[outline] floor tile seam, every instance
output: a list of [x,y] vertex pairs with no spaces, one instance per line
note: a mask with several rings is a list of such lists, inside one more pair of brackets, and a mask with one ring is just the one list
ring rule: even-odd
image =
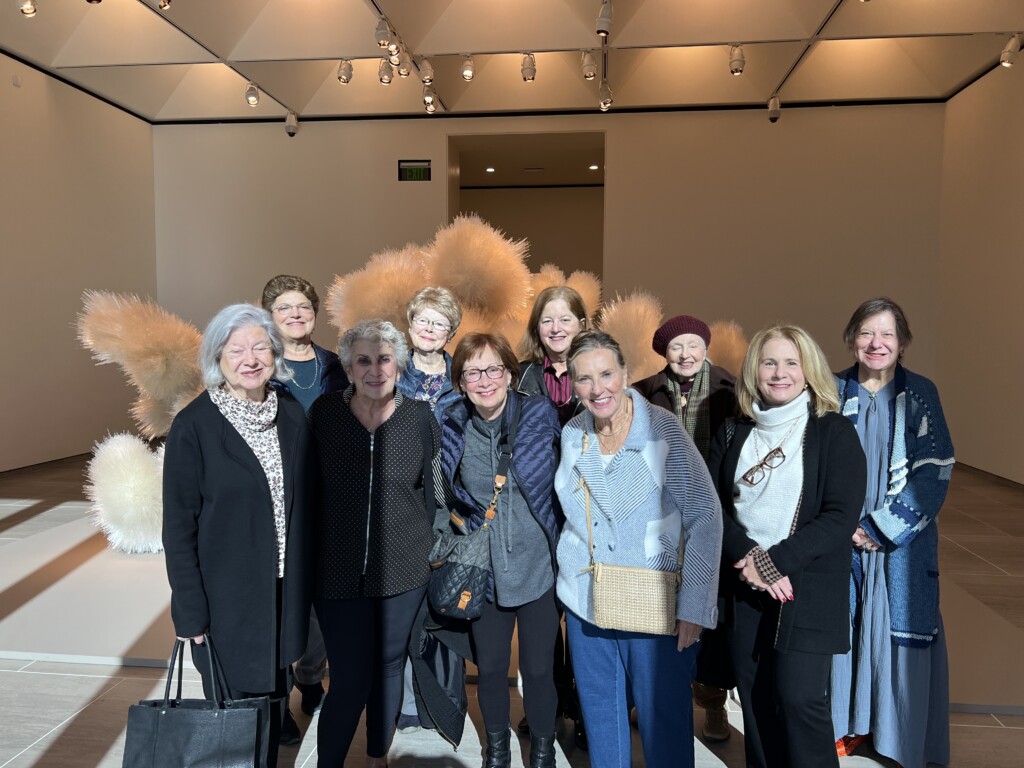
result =
[[[954,506],[953,510],[958,512],[976,522],[990,528],[997,533],[1005,537],[1009,534],[1001,529],[979,518],[964,510]],[[961,534],[964,535],[973,535],[971,534]],[[984,536],[989,534],[980,534]]]
[[91,679],[124,680],[143,680],[157,682],[165,682],[166,678],[152,678],[136,676],[92,674],[48,671],[38,671],[27,669],[34,662],[30,662],[26,667],[18,670],[0,670],[0,673],[17,673],[29,675],[48,676],[77,677]]
[[945,535],[940,535],[948,541],[991,566],[995,568],[1005,575],[1009,576],[1013,575],[980,555]]
[[950,727],[967,728],[977,728],[1003,730],[1017,730],[1024,731],[1024,726],[991,725],[990,725],[955,723],[950,723]]
[[98,701],[112,690],[120,685],[123,681],[123,679],[117,682],[109,688],[90,700],[83,706],[74,712],[41,736],[31,744],[26,747],[20,752],[1,765],[0,768],[10,765],[14,761],[31,750],[64,725],[76,718],[90,706]]
[[999,722],[1002,727],[1007,728],[1020,730],[1024,730],[1024,726],[1013,726],[1004,724],[995,713],[991,715],[997,722]]

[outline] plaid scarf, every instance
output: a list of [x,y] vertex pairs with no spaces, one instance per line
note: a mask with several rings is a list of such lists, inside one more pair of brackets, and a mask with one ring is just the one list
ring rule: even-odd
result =
[[709,399],[710,387],[710,363],[706,358],[693,380],[688,396],[684,401],[680,384],[670,367],[666,368],[667,382],[674,406],[676,416],[681,422],[686,432],[690,435],[702,457],[707,461],[710,449],[711,436]]

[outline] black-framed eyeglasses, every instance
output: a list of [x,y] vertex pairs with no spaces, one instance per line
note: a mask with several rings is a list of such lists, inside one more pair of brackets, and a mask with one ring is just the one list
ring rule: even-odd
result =
[[461,377],[464,382],[471,383],[478,382],[485,373],[488,379],[495,380],[502,378],[504,376],[506,368],[502,365],[493,365],[483,369],[468,369],[463,371]]
[[781,446],[773,449],[760,461],[753,466],[742,475],[742,480],[752,486],[758,484],[766,477],[767,471],[777,468],[785,461],[786,457]]

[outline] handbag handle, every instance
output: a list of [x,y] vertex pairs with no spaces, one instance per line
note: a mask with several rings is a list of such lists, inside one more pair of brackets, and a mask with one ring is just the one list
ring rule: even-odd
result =
[[[184,641],[176,638],[169,663],[163,704],[165,708],[170,708],[170,693],[174,675],[175,661],[178,669],[176,696],[176,701],[181,701],[183,690]],[[221,688],[220,681],[215,669],[214,660],[215,653],[210,636],[207,632],[204,636],[204,642],[207,646],[210,678],[215,702],[220,709],[225,707],[224,701],[225,697]]]

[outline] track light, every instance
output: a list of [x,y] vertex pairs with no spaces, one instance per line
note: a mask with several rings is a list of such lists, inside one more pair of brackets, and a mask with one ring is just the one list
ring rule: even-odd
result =
[[730,73],[735,77],[743,73],[745,65],[745,58],[742,45],[735,45],[730,47],[729,62]]
[[612,25],[612,11],[611,0],[602,0],[601,7],[596,22],[596,34],[601,37],[606,38],[609,36]]
[[425,105],[433,103],[436,99],[436,92],[432,85],[427,84],[423,88],[423,101]]
[[98,4],[102,2],[102,0],[87,0],[87,3],[92,4]]
[[599,109],[604,112],[609,110],[613,102],[612,92],[606,80],[602,80],[599,90]]
[[20,5],[20,10],[23,15],[30,18],[36,16],[37,9],[34,0],[24,0]]
[[597,64],[591,51],[584,51],[582,55],[581,68],[584,80],[591,81],[595,79],[597,74]]
[[475,64],[472,55],[466,55],[463,61],[461,73],[464,80],[468,82],[473,80],[475,73]]
[[160,0],[158,7],[159,9],[164,11],[168,10],[171,4],[171,0]]
[[400,54],[397,72],[400,78],[406,78],[410,76],[412,68],[412,61],[407,51],[403,48]]
[[389,85],[393,78],[393,73],[392,68],[387,58],[382,58],[379,68],[378,75],[381,84],[385,85]]
[[769,99],[768,106],[768,118],[771,123],[777,123],[781,114],[781,103],[779,97],[773,96]]
[[297,114],[293,111],[289,110],[287,113],[285,123],[285,129],[286,133],[289,137],[293,137],[297,134],[299,126]]
[[425,86],[432,84],[434,77],[434,71],[431,62],[426,58],[420,58],[418,66],[421,80]]
[[260,92],[257,86],[251,81],[249,81],[245,91],[245,100],[250,107],[255,107],[259,104],[260,98]]
[[521,67],[521,73],[524,82],[533,82],[536,77],[536,61],[534,55],[531,53],[527,53],[523,55]]
[[342,59],[339,64],[337,75],[338,82],[342,84],[347,84],[351,81],[353,74],[353,66],[351,60],[347,59]]
[[400,49],[392,53],[389,48],[389,52],[387,58],[390,64],[394,67],[398,67],[400,63],[401,59],[401,53]]
[[437,110],[437,106],[436,102],[432,102],[425,105],[425,111],[429,114],[434,114]]
[[391,31],[387,21],[383,16],[379,20],[375,30],[375,38],[377,43],[380,48],[387,48],[391,38]]
[[1015,59],[1019,52],[1021,47],[1021,35],[1018,33],[1011,36],[1011,37],[1001,52],[999,62],[1004,67],[1012,67]]

